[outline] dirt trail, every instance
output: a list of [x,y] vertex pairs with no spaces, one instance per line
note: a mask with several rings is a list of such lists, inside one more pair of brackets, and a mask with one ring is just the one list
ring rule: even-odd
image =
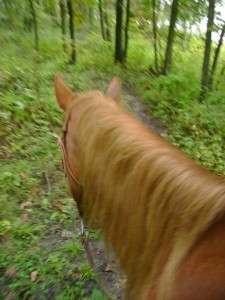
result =
[[[112,299],[123,299],[124,289],[126,281],[124,276],[119,269],[114,256],[112,253],[106,253],[102,239],[98,240],[94,239],[90,239],[90,247],[91,251],[96,267],[98,275],[104,283],[106,287],[108,292],[113,295]],[[125,90],[124,98],[125,100],[125,104],[129,110],[138,118],[149,128],[159,135],[163,137],[167,136],[165,129],[161,126],[159,121],[151,116],[146,106],[142,103],[133,95],[127,90]]]
[[125,90],[126,92],[125,96],[126,104],[129,110],[138,118],[150,129],[152,130],[157,134],[163,137],[166,137],[167,135],[166,131],[165,130],[160,123],[159,120],[158,120],[151,116],[147,107],[142,103],[133,95],[129,92]]

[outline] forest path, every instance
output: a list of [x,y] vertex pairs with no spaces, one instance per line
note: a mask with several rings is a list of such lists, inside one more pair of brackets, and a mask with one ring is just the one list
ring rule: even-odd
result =
[[161,126],[160,121],[153,117],[150,113],[148,109],[145,104],[144,104],[131,92],[127,89],[125,89],[124,97],[126,106],[128,109],[130,111],[140,120],[150,129],[154,131],[157,134],[165,138],[167,135],[166,130]]
[[[125,276],[120,271],[115,259],[114,255],[110,252],[105,251],[103,239],[101,237],[100,239],[90,238],[89,246],[96,266],[97,276],[103,281],[106,288],[109,294],[112,295],[112,299],[118,300],[123,298],[124,289],[126,282]],[[131,113],[135,115],[139,119],[149,128],[159,135],[165,138],[167,135],[166,130],[162,126],[158,120],[151,116],[147,107],[129,90],[125,88],[123,97],[124,99],[125,105]]]

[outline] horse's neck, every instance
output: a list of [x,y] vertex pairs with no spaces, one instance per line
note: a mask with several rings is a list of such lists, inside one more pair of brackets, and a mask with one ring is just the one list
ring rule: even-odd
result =
[[177,275],[177,279],[172,293],[171,300],[209,300],[213,299],[217,300],[221,300],[225,299],[225,287],[224,283],[225,273],[225,218],[223,218],[203,234],[204,235],[198,241],[190,254],[183,263],[180,270]]

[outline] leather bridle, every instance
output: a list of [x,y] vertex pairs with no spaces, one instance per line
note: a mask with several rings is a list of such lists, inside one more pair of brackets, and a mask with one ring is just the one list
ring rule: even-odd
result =
[[65,144],[65,138],[66,132],[64,132],[63,137],[59,138],[59,141],[58,141],[61,147],[63,156],[62,157],[63,167],[65,176],[67,177],[67,173],[66,170],[68,170],[68,172],[74,182],[80,187],[81,187],[81,185],[77,178],[74,175],[70,167],[69,161],[68,161],[66,149]]
[[73,173],[70,166],[67,154],[66,143],[66,137],[68,125],[70,118],[70,114],[66,119],[66,120],[63,127],[63,133],[62,137],[59,138],[58,143],[60,144],[62,152],[62,163],[65,176],[68,177],[69,174],[69,176],[78,188],[78,192],[76,194],[76,199],[77,207],[81,218],[81,220],[83,215],[81,207],[81,206],[82,186],[80,182]]
[[73,106],[70,109],[68,114],[67,115],[62,129],[63,133],[62,137],[60,139],[59,137],[58,143],[60,144],[63,156],[62,157],[63,167],[65,176],[68,177],[67,171],[68,172],[74,183],[80,187],[81,189],[81,185],[79,181],[73,173],[70,166],[67,155],[66,146],[65,139],[66,141],[66,136],[68,129],[68,125],[70,118],[71,113]]

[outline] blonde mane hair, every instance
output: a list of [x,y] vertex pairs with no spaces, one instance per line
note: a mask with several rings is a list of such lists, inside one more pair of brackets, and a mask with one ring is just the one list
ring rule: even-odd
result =
[[97,91],[93,91],[77,97],[73,100],[67,113],[68,131],[72,136],[72,140],[76,145],[76,151],[72,154],[77,157],[79,180],[83,188],[81,207],[86,219],[89,224],[98,225],[102,232],[107,243],[111,245],[127,278],[127,299],[146,299],[150,290],[155,289],[156,299],[168,299],[182,263],[199,240],[225,212],[225,188],[224,181],[202,168],[148,129],[111,99]]

